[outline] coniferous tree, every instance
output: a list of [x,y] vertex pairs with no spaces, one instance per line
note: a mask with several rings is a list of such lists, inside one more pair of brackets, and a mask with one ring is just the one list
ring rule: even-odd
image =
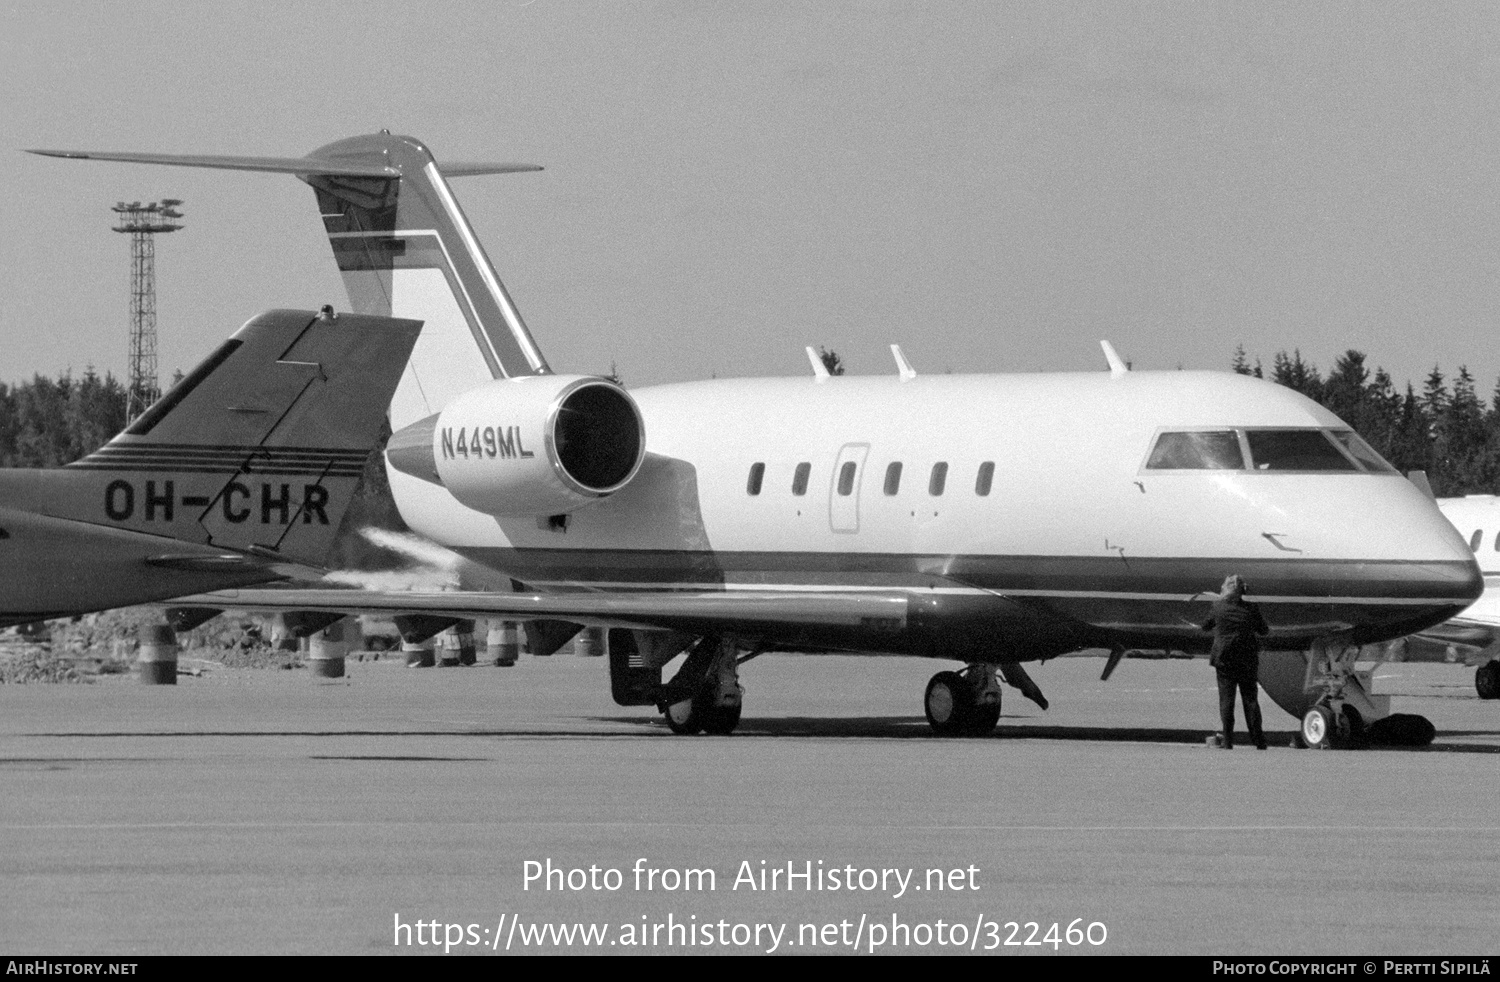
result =
[[91,366],[80,381],[65,372],[55,380],[36,375],[31,381],[13,386],[0,385],[0,467],[56,467],[95,451],[124,427],[125,390],[111,374],[100,378]]
[[[1450,388],[1439,366],[1432,367],[1419,394],[1409,382],[1401,394],[1388,373],[1378,367],[1371,377],[1365,353],[1350,349],[1340,357],[1326,378],[1296,350],[1289,356],[1284,350],[1275,355],[1270,379],[1313,398],[1349,424],[1399,471],[1425,470],[1435,492],[1442,497],[1473,493],[1500,493],[1500,381],[1489,404],[1478,396],[1473,376],[1461,366]],[[1249,362],[1242,345],[1234,353],[1232,367],[1238,373]]]

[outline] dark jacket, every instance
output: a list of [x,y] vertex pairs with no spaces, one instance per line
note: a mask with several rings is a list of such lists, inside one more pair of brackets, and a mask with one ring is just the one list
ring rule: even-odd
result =
[[1208,620],[1202,626],[1204,631],[1213,631],[1214,637],[1209,662],[1219,671],[1226,674],[1254,674],[1258,672],[1259,637],[1269,633],[1269,627],[1256,606],[1241,599],[1220,598],[1213,603]]

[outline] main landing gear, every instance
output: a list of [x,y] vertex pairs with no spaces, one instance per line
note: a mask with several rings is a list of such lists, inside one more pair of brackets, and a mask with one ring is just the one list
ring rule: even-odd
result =
[[663,695],[659,707],[669,728],[676,734],[689,735],[701,732],[713,735],[729,735],[737,726],[741,717],[743,690],[738,681],[739,652],[733,643],[715,638],[702,638],[689,652],[686,660],[670,683],[662,687]]
[[1376,744],[1391,746],[1426,746],[1435,737],[1435,729],[1427,718],[1412,714],[1391,714],[1389,696],[1372,694],[1370,690],[1373,671],[1355,671],[1355,663],[1361,650],[1337,638],[1326,638],[1315,642],[1309,653],[1303,691],[1315,701],[1304,712],[1298,734],[1298,742],[1311,749],[1351,749]]
[[1500,698],[1500,660],[1492,660],[1476,669],[1475,678],[1475,685],[1478,696],[1484,700],[1492,700]]
[[972,664],[961,672],[945,671],[933,676],[926,689],[924,700],[926,717],[934,732],[941,736],[983,736],[989,734],[997,724],[1001,710],[1001,691],[994,664]]

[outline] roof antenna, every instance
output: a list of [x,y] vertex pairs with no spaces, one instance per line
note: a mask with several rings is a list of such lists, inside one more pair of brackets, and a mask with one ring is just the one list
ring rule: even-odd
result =
[[828,379],[830,375],[825,365],[815,349],[811,346],[807,346],[805,349],[810,362],[813,369],[816,382],[822,382]]
[[1119,377],[1129,373],[1130,369],[1128,363],[1121,359],[1118,353],[1108,340],[1101,340],[1100,343],[1109,366],[1111,377]]
[[906,382],[917,377],[917,373],[910,364],[898,344],[891,344],[890,348],[896,363],[901,382]]

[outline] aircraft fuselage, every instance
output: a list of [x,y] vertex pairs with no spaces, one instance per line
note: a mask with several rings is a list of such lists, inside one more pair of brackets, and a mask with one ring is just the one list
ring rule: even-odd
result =
[[[1469,550],[1424,494],[1386,466],[1363,466],[1337,452],[1269,459],[1286,432],[1340,433],[1349,427],[1308,399],[1270,383],[1217,372],[1143,372],[1112,376],[1107,373],[715,380],[634,390],[647,431],[647,460],[626,488],[559,521],[497,517],[462,506],[441,487],[389,470],[397,503],[413,530],[538,590],[904,591],[911,603],[908,624],[894,636],[881,628],[765,640],[986,661],[1023,661],[1098,644],[1202,650],[1208,640],[1199,628],[1212,595],[1228,572],[1243,575],[1274,628],[1268,646],[1304,650],[1311,639],[1343,632],[1356,643],[1399,636],[1450,617],[1478,596],[1483,584]],[[1238,446],[1239,466],[1186,466],[1154,449],[1163,432]],[[474,420],[477,432],[505,421]]]

